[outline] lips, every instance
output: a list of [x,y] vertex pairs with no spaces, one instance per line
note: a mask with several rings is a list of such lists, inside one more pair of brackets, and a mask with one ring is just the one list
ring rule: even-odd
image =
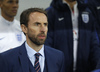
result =
[[13,13],[16,13],[18,11],[16,10],[12,10]]
[[15,13],[18,11],[16,10],[11,11]]
[[40,40],[41,39],[45,39],[45,36],[38,36]]
[[39,39],[45,39],[46,35],[45,37],[45,34],[40,34],[38,35]]

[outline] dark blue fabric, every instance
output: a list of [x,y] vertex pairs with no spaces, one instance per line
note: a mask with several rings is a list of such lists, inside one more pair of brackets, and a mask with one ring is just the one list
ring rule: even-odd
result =
[[30,60],[28,58],[29,66],[29,72],[35,72],[35,69],[32,64]]
[[[100,0],[88,0],[88,5],[90,9],[91,9],[94,16],[97,22],[96,24],[96,28],[99,39],[100,41]],[[100,42],[99,43],[100,45]]]
[[[30,67],[29,61],[29,57],[28,59],[26,50],[25,46],[25,42],[22,46],[12,49],[1,54],[0,55],[1,55],[0,58],[1,59],[0,62],[1,65],[0,65],[1,69],[0,67],[0,72],[30,72],[29,65]],[[64,56],[63,52],[60,51],[50,47],[46,46],[44,46],[44,51],[46,63],[46,67],[47,69],[44,68],[44,72],[64,72]],[[34,68],[32,72],[35,72]],[[1,63],[3,62],[4,64]],[[2,65],[2,68],[1,66]],[[49,71],[46,71],[47,70]]]
[[[28,58],[29,64],[29,72],[34,72],[35,70],[30,60]],[[42,72],[48,72],[46,60],[45,59],[44,71]]]
[[99,60],[97,65],[96,68],[99,69],[100,69],[100,60]]
[[94,72],[100,72],[100,69],[96,69],[98,70],[91,71]]
[[[48,32],[47,39],[45,43],[45,44],[57,49],[58,49],[64,52],[65,58],[65,66],[66,64],[65,69],[66,71],[64,72],[73,72],[73,38],[72,23],[71,12],[67,4],[63,4],[62,1],[63,0],[53,0],[49,8],[49,10],[47,7],[48,21]],[[97,39],[95,29],[95,23],[91,10],[88,8],[86,7],[89,6],[82,1],[80,0],[78,2],[79,15],[78,20],[78,28],[79,32],[78,35],[79,33],[78,43],[77,60],[76,72],[89,72],[94,69],[95,69],[95,68],[97,64],[97,62],[100,56],[100,48],[99,48]],[[90,20],[86,23],[83,21],[82,14],[87,14],[89,19]],[[59,18],[61,19],[62,17],[62,20],[59,20]]]

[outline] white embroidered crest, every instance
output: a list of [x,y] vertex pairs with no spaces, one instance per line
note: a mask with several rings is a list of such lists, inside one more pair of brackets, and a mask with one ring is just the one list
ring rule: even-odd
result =
[[88,23],[89,21],[89,17],[88,13],[83,13],[82,15],[82,19],[84,23]]
[[16,34],[16,36],[18,41],[22,41],[22,37],[21,33],[20,33]]

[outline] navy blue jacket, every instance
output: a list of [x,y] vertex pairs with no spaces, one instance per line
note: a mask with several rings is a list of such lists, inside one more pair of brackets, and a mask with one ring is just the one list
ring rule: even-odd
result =
[[[73,72],[73,36],[72,25],[71,12],[67,4],[63,4],[62,1],[63,0],[53,0],[49,8],[47,8],[48,20],[49,24],[48,25],[48,34],[47,39],[45,43],[45,44],[60,50],[64,52],[65,56],[65,66],[66,64],[65,69],[66,69],[65,72]],[[79,33],[78,44],[77,57],[77,61],[76,72],[88,72],[94,69],[95,69],[95,67],[100,56],[100,48],[98,47],[98,43],[96,34],[95,29],[95,25],[94,27],[95,22],[90,10],[87,7],[87,5],[84,5],[81,0],[81,2],[78,1],[79,16],[78,19],[78,25],[79,29],[78,27]],[[85,21],[85,18],[82,18],[82,14],[84,14],[88,16]],[[88,17],[89,20],[87,20]],[[58,19],[60,18],[61,20]]]
[[[27,50],[26,52],[25,44],[21,45],[21,46],[5,52],[0,55],[0,72],[30,72],[29,69],[30,69],[29,66],[29,59],[27,55]],[[44,68],[44,70],[43,72],[64,72],[64,56],[63,52],[62,52],[58,50],[56,50],[48,46],[44,46],[45,61],[46,66]],[[36,72],[33,66],[33,71],[31,72]],[[46,69],[45,68],[46,67]]]
[[100,41],[100,0],[88,0],[88,5],[92,12],[94,16],[97,21],[96,28],[99,38]]
[[100,60],[99,60],[95,70],[91,72],[100,72]]

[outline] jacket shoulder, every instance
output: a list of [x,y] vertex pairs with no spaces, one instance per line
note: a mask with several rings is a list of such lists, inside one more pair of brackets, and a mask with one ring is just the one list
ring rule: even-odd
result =
[[16,57],[18,55],[19,49],[21,47],[18,47],[11,49],[2,53],[1,54],[2,57],[8,59],[12,59],[12,57]]
[[64,55],[63,52],[57,49],[53,48],[49,46],[47,46],[45,45],[46,50],[49,54],[56,55]]

